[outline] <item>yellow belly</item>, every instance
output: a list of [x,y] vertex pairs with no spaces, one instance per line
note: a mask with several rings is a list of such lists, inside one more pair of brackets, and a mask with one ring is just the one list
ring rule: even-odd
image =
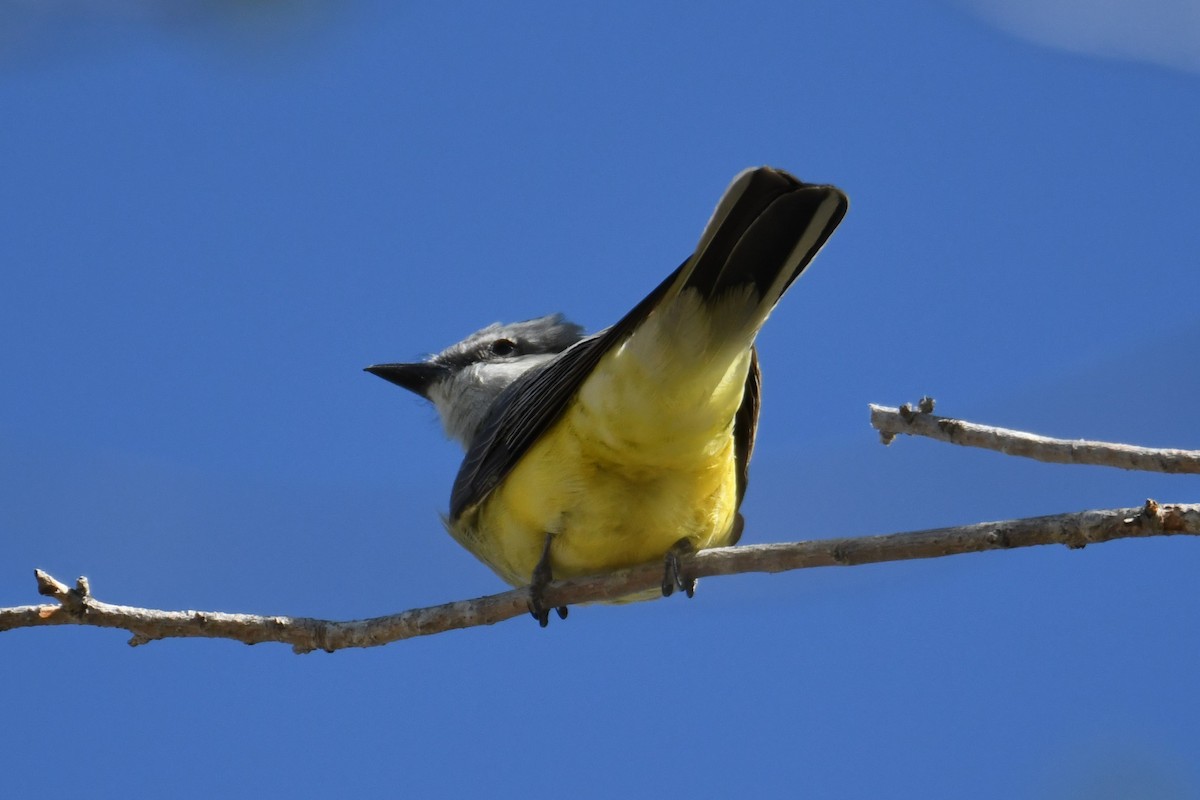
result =
[[658,560],[679,540],[686,537],[699,549],[729,544],[736,514],[736,480],[731,436],[718,452],[682,469],[651,468],[584,457],[574,437],[552,433],[532,449],[498,489],[479,506],[463,514],[454,526],[454,536],[512,586],[526,585],[538,561],[547,535],[552,534],[551,567],[555,578],[571,577]]

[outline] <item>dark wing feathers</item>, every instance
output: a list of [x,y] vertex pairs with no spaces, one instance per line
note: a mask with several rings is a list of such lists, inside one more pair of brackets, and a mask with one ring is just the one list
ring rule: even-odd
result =
[[545,365],[524,375],[507,388],[496,401],[467,452],[455,481],[451,496],[450,519],[455,520],[467,509],[479,502],[505,477],[534,442],[560,418],[571,399],[602,357],[640,324],[668,291],[688,262],[686,261],[615,325],[582,340]]
[[756,347],[751,349],[751,362],[746,382],[742,403],[735,415],[734,428],[735,454],[738,466],[737,499],[739,507],[745,494],[748,481],[748,468],[755,442],[756,432],[761,404],[761,371],[758,360]]
[[[751,348],[751,362],[745,386],[742,404],[736,413],[734,423],[734,441],[737,472],[736,496],[739,509],[748,485],[749,465],[754,446],[761,402],[761,373],[756,348]],[[739,510],[736,516],[729,545],[737,544],[740,539],[744,525],[744,520]]]

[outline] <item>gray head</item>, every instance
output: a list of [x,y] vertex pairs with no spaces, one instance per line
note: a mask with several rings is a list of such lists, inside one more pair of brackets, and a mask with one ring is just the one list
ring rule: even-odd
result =
[[436,408],[447,435],[468,448],[491,406],[502,391],[527,370],[546,362],[583,338],[583,329],[558,314],[508,324],[494,323],[421,362],[381,364],[364,368],[369,372],[409,390],[431,401]]

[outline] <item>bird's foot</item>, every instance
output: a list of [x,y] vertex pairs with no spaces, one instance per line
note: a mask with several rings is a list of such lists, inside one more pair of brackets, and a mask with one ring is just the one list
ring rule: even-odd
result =
[[[547,585],[554,579],[550,563],[550,551],[553,534],[547,534],[542,554],[532,574],[528,590],[529,597],[527,602],[530,613],[538,622],[541,627],[547,627],[549,620],[549,611],[544,602],[544,592]],[[559,605],[555,610],[560,619],[566,619],[568,614],[568,607]]]
[[682,538],[675,543],[667,552],[664,557],[664,571],[662,583],[662,593],[665,598],[672,595],[676,589],[683,590],[689,598],[694,597],[696,579],[685,571],[681,563],[681,557],[696,553],[696,547],[690,539]]

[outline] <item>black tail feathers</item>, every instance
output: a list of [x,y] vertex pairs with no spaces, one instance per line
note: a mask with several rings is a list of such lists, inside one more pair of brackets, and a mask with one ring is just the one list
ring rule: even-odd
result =
[[716,299],[732,289],[754,284],[761,298],[773,305],[810,262],[840,222],[849,207],[847,197],[837,187],[804,183],[782,170],[763,167],[743,172],[727,190],[702,237],[684,286],[697,289],[704,298]]

